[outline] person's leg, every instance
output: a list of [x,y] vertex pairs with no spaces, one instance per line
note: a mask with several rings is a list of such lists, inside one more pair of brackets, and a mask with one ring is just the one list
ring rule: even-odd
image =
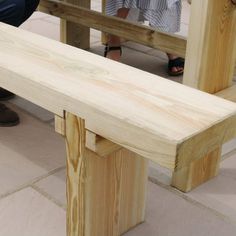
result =
[[0,22],[1,22],[12,25],[13,26],[18,26],[22,23],[23,15],[24,17],[25,5],[25,0],[5,0],[1,2],[0,3]]
[[[0,3],[0,22],[3,22],[17,27],[21,25],[24,21],[30,17],[37,7],[39,2],[39,0],[5,0],[1,2]],[[0,103],[0,126],[3,127],[7,127],[17,125],[19,122],[19,118],[17,114],[13,111],[8,108],[3,104]],[[14,94],[2,88],[0,88],[0,101],[4,101],[14,97]]]
[[31,16],[38,6],[40,0],[25,0],[25,8],[24,15],[22,19],[22,24],[25,21]]
[[[113,35],[108,35],[108,39],[107,46],[108,44],[106,55],[106,57],[111,59],[114,60],[119,61],[121,56],[121,50],[119,48],[121,44],[121,41],[120,37]],[[127,8],[122,8],[117,11],[117,15],[116,16],[124,19],[126,18],[129,12],[129,9]],[[116,48],[118,49],[116,50],[109,50],[109,46],[111,48]]]

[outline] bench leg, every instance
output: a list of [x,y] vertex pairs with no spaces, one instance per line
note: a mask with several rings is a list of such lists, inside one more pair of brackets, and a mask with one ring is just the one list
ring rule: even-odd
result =
[[[89,49],[90,47],[90,28],[85,26],[80,25],[75,23],[69,22],[63,19],[61,19],[60,28],[61,41],[70,45],[80,48],[85,49]],[[91,0],[63,0],[68,3],[69,3],[83,7],[90,9],[91,4]]]
[[125,149],[123,149],[111,154],[107,157],[101,157],[96,154],[85,147],[85,121],[69,113],[66,113],[65,134],[65,138],[67,149],[67,201],[68,205],[67,214],[67,236],[117,236],[127,231],[144,220],[145,201],[147,178],[147,161],[141,157]]
[[[230,86],[232,82],[235,61],[236,43],[235,45],[236,35],[235,33],[236,27],[235,21],[236,15],[235,5],[232,4],[231,0],[222,0],[218,1],[210,0],[192,0],[189,29],[187,45],[185,68],[183,84],[196,88],[209,93],[215,93]],[[189,166],[176,170],[173,175],[172,185],[182,191],[186,192],[215,176],[217,174],[221,152],[221,148],[219,145],[218,149],[199,160],[191,163]],[[201,23],[198,22],[200,18]]]
[[212,152],[200,159],[194,161],[190,163],[190,165],[174,171],[173,173],[172,180],[172,186],[173,186],[182,191],[185,192],[191,191],[194,188],[214,177],[218,174],[219,165],[221,156],[221,149],[216,148],[218,149]]

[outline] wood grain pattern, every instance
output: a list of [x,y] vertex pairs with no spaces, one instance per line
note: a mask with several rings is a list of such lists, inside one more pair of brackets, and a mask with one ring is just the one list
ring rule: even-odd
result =
[[67,159],[67,197],[68,201],[67,220],[67,236],[116,236],[120,235],[144,220],[145,201],[147,178],[147,161],[143,158],[127,150],[123,149],[108,156],[108,158],[102,158],[85,148],[85,126],[83,120],[71,114],[67,113],[66,118],[66,131]]
[[191,14],[187,49],[186,60],[186,67],[183,84],[191,86],[210,93],[215,93],[230,86],[231,85],[236,57],[236,46],[235,42],[236,28],[236,14],[235,7],[230,0],[223,0],[219,1],[209,0],[201,0],[197,1],[193,1],[191,7]]
[[[200,91],[169,81],[157,76],[131,67],[58,42],[0,23],[0,86],[10,90],[19,95],[61,116],[65,110],[86,119],[86,128],[99,135],[113,142],[171,169],[176,167],[177,148],[186,141],[196,136],[200,136],[211,127],[219,131],[219,139],[208,135],[213,146],[220,140],[226,141],[234,136],[233,132],[229,134],[222,129],[222,124],[226,124],[229,129],[235,130],[236,115],[236,105],[232,103]],[[199,150],[207,149],[205,143],[199,143]],[[232,121],[229,125],[227,119],[232,116]]]
[[88,130],[86,132],[86,147],[97,154],[102,157],[106,157],[110,154],[115,152],[121,149],[122,147],[96,134]]
[[55,125],[55,131],[60,134],[60,135],[65,136],[65,121],[64,117],[61,117],[57,115],[55,115],[54,118],[54,123],[55,121],[54,127]]
[[[210,93],[215,93],[226,88],[231,85],[235,63],[236,49],[236,13],[235,8],[230,0],[223,0],[219,1],[209,0],[197,0],[192,2],[191,11],[191,17],[190,21],[186,60],[184,78],[184,84],[191,86]],[[200,184],[215,176],[218,172],[219,163],[221,152],[221,146],[208,142],[208,135],[217,135],[213,127],[200,138],[190,143],[189,140],[183,145],[185,146],[179,154],[177,161],[176,169],[173,175],[172,185],[183,191],[189,191]],[[199,158],[192,158],[194,151],[194,143],[207,142],[209,149],[207,154],[207,149],[203,152],[198,148]],[[226,123],[221,127],[230,133]],[[226,122],[231,123],[230,119]]]
[[86,208],[86,187],[85,189],[87,174],[87,167],[88,163],[85,154],[85,124],[84,120],[77,117],[68,113],[66,115],[66,135],[67,161],[67,236],[85,236],[86,222],[86,218],[85,214]]

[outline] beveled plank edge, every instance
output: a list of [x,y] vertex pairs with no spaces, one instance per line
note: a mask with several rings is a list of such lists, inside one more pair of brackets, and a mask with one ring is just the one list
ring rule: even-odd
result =
[[182,143],[178,145],[177,150],[176,165],[175,169],[177,170],[189,165],[190,163],[203,157],[209,153],[213,151],[218,147],[222,145],[226,142],[232,139],[236,136],[236,114],[235,114],[220,122],[210,127],[206,130],[186,140]]

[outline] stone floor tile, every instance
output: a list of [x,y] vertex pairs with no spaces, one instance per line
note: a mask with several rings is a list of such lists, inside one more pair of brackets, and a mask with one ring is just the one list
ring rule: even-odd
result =
[[179,196],[156,185],[150,183],[149,188],[147,200],[147,204],[146,221],[142,224],[130,231],[123,235],[126,236],[146,236],[144,235],[153,236],[220,236],[224,235],[231,236],[236,236],[236,225],[230,223],[209,211],[208,210],[198,206],[196,206],[187,201],[183,199]]
[[66,152],[63,138],[59,135],[55,133],[53,128],[47,124],[43,123],[21,111],[15,107],[12,108],[20,114],[21,124],[13,128],[0,128],[0,196],[23,186],[42,176],[46,175],[51,171],[66,165],[65,164],[65,160]]
[[[231,178],[220,174],[220,175],[200,186],[195,189],[189,193],[188,192],[187,196],[204,205],[209,208],[213,209],[221,214],[222,214],[226,216],[236,223],[236,179]],[[236,236],[236,231],[235,234]],[[223,234],[226,235],[228,234]]]
[[236,180],[236,152],[233,152],[235,153],[231,155],[231,156],[226,159],[225,159],[221,162],[220,169],[220,174],[226,176],[230,177]]
[[31,188],[27,188],[7,197],[0,200],[0,236],[17,236],[15,235],[24,236],[66,236],[65,222],[66,224],[66,214],[64,210],[48,200],[37,192]]
[[101,32],[97,30],[93,29],[91,29],[90,32],[91,36],[95,37],[101,40]]
[[41,35],[55,40],[59,40],[60,38],[60,29],[58,25],[44,20],[36,19],[34,20],[29,20],[20,26],[20,28],[27,30],[31,32],[36,33]]
[[65,207],[66,205],[66,186],[65,182],[66,178],[66,170],[64,169],[57,172],[52,175],[48,176],[47,178],[43,179],[35,184],[34,184],[39,190],[48,195],[62,206]]
[[234,139],[224,144],[222,148],[222,155],[225,155],[230,152],[236,149],[236,139]]
[[13,99],[9,102],[15,105],[23,110],[28,112],[28,113],[44,122],[52,121],[54,118],[54,114],[32,103],[20,97],[17,97]]

